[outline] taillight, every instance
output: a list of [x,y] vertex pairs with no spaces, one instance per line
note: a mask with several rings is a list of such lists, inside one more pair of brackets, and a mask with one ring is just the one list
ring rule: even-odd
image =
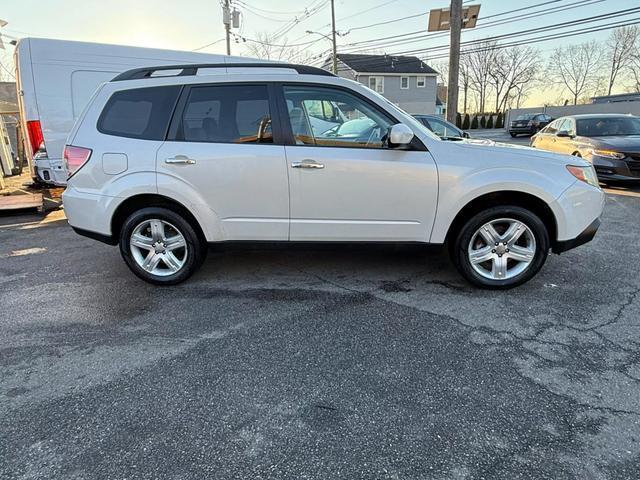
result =
[[92,150],[87,148],[68,145],[66,145],[64,149],[64,159],[68,175],[68,179],[75,173],[89,160]]
[[39,119],[35,121],[27,121],[27,127],[28,135],[33,155],[37,152],[44,143],[44,139],[40,122]]

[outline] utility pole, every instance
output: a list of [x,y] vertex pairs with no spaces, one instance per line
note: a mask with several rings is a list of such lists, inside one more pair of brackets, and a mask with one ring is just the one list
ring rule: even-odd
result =
[[458,103],[460,48],[460,43],[462,24],[462,0],[451,0],[450,11],[450,43],[448,87],[447,98],[447,120],[455,124],[456,120]]
[[332,57],[333,65],[333,73],[337,75],[338,74],[337,59],[337,55],[336,32],[335,10],[334,1],[335,0],[331,0],[331,4],[332,26],[332,37],[333,53]]
[[231,21],[230,0],[225,0],[223,10],[223,22],[225,26],[226,36],[226,51],[227,55],[231,55],[231,41],[230,39]]

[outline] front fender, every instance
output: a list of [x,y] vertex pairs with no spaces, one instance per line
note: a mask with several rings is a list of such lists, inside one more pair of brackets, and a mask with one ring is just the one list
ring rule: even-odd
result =
[[430,243],[443,243],[450,227],[456,217],[464,207],[476,199],[487,194],[510,191],[529,194],[538,198],[550,206],[563,192],[570,185],[565,182],[554,181],[548,174],[532,170],[526,170],[512,167],[504,168],[495,168],[480,170],[461,176],[454,174],[441,174],[438,205],[434,225],[430,239]]

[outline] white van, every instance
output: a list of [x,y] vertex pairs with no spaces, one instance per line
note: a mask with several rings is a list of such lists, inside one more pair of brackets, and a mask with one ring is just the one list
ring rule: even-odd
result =
[[25,152],[32,161],[33,177],[38,181],[58,185],[66,185],[67,175],[63,159],[64,143],[75,121],[99,85],[110,80],[120,73],[135,67],[192,63],[221,63],[237,61],[248,62],[256,59],[189,52],[37,38],[24,38],[18,42],[15,52],[16,75],[21,123],[25,136]]

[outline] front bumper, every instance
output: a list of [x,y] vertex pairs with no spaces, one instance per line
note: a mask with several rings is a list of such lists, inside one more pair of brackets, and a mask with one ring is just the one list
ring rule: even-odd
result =
[[584,230],[576,238],[562,241],[557,241],[553,247],[553,253],[559,254],[587,243],[593,239],[601,223],[600,218],[597,218]]
[[581,181],[577,180],[554,201],[549,204],[556,220],[556,235],[552,245],[552,252],[559,253],[574,248],[591,240],[595,234],[600,223],[600,219],[604,208],[605,198],[604,192],[598,188]]
[[511,126],[508,130],[510,134],[528,134],[532,135],[532,134],[536,133],[537,129],[535,126]]
[[595,156],[588,159],[593,163],[598,179],[604,182],[633,183],[640,183],[640,162],[633,160],[610,160]]

